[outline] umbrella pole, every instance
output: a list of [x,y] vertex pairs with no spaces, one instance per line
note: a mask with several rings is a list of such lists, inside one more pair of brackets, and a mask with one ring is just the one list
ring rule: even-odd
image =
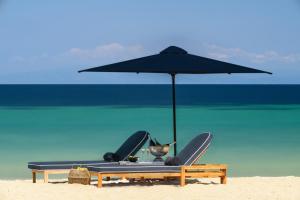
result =
[[174,149],[174,156],[178,155],[177,154],[177,149],[176,132],[176,98],[175,81],[175,74],[171,74],[172,78],[172,95],[173,111],[173,133]]

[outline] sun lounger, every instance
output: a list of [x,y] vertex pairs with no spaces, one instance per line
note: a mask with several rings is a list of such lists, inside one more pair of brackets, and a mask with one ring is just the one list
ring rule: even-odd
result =
[[212,138],[212,134],[208,133],[204,133],[197,136],[178,154],[177,159],[179,163],[175,166],[165,165],[141,165],[138,163],[135,165],[96,165],[87,167],[91,173],[92,176],[98,176],[98,187],[102,187],[102,178],[119,177],[123,177],[137,179],[164,179],[170,177],[176,177],[180,179],[180,185],[184,187],[186,178],[216,177],[220,177],[222,185],[226,183],[226,178],[227,166],[224,164],[194,164],[205,152],[209,146],[211,142]]
[[[78,167],[85,167],[89,165],[97,165],[97,166],[118,164],[118,162],[110,162],[102,160],[90,160],[88,161],[63,161],[41,162],[28,162],[28,168],[32,170],[32,179],[35,184],[36,180],[36,173],[40,173],[44,175],[44,182],[48,182],[48,174],[64,174],[69,173],[70,169]],[[115,153],[118,157],[118,161],[125,161],[128,157],[136,154],[145,143],[148,139],[149,133],[145,131],[138,131],[129,137],[119,148]]]

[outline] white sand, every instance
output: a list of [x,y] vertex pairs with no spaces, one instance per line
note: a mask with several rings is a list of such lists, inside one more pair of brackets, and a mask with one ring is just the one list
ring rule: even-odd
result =
[[173,200],[177,199],[192,200],[213,200],[265,200],[300,200],[300,177],[247,177],[243,178],[229,178],[227,185],[220,185],[217,179],[200,179],[199,182],[190,180],[190,184],[184,187],[180,187],[171,182],[149,183],[138,184],[120,183],[111,183],[99,189],[94,185],[87,186],[75,184],[59,183],[53,183],[45,184],[40,181],[34,185],[30,180],[20,180],[12,181],[0,180],[0,200],[24,200],[54,200],[83,199],[87,200],[92,199],[120,199],[124,200],[128,199],[153,200]]

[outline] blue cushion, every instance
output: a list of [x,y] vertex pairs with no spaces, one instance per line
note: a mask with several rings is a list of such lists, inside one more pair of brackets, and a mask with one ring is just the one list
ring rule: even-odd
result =
[[211,133],[204,133],[197,136],[186,145],[177,156],[181,162],[181,165],[192,165],[206,150],[210,144],[213,137]]
[[115,153],[118,157],[119,159],[118,161],[128,160],[126,159],[130,156],[134,156],[140,149],[145,143],[148,140],[149,134],[147,131],[138,131],[129,137],[120,147]]

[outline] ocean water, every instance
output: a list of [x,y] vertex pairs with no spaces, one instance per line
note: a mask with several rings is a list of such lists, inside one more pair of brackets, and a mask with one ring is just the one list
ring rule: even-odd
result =
[[[138,130],[147,130],[154,137],[163,143],[172,142],[172,128],[171,89],[169,85],[0,85],[0,179],[19,179],[30,178],[31,174],[27,167],[27,161],[80,160],[101,159],[105,152],[114,151],[129,135]],[[230,176],[300,176],[300,85],[177,85],[177,102],[178,148],[179,150],[198,133],[210,131],[215,137],[208,151],[198,162],[203,163],[228,163]],[[138,156],[148,159],[153,159],[139,151]]]

